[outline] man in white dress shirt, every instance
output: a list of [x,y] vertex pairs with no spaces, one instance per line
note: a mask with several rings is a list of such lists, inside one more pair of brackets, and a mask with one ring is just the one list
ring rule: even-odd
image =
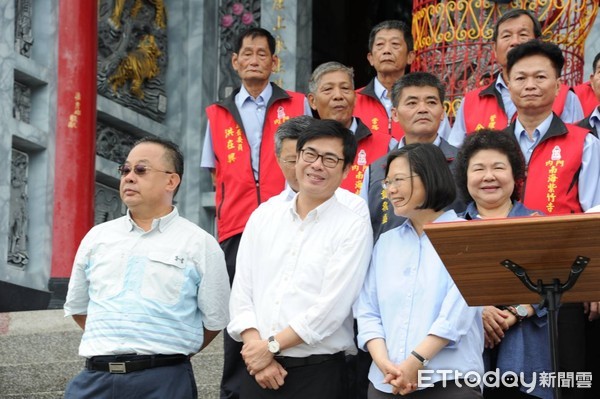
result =
[[338,201],[334,194],[348,171],[356,153],[356,142],[351,132],[334,120],[313,120],[298,140],[295,167],[299,191],[291,201],[270,201],[261,205],[250,217],[240,243],[230,305],[231,317],[228,332],[235,339],[244,342],[242,353],[248,371],[241,383],[241,398],[343,398],[346,382],[345,351],[355,351],[351,308],[363,282],[372,249],[372,234],[368,221]]
[[[279,166],[286,180],[286,187],[280,194],[274,197],[274,200],[291,201],[299,190],[298,180],[296,176],[295,169],[297,153],[296,148],[298,140],[308,127],[314,118],[310,116],[305,115],[292,118],[280,126],[277,130],[275,136],[275,155]],[[361,197],[343,188],[339,188],[334,192],[337,200],[348,207],[360,216],[364,217],[366,221],[370,221],[369,211],[366,201]]]

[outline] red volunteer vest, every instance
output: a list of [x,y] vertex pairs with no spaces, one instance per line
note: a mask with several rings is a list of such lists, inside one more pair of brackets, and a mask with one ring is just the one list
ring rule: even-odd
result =
[[550,215],[577,213],[583,212],[578,198],[578,175],[581,164],[585,139],[589,131],[583,128],[570,124],[565,124],[568,131],[556,136],[551,137],[538,144],[534,150],[528,166],[527,177],[523,202],[529,209],[538,209]]
[[573,87],[573,90],[579,99],[582,106],[583,112],[586,117],[589,116],[600,103],[596,97],[596,96],[591,86],[589,81]]
[[389,143],[391,138],[388,134],[371,132],[371,134],[359,140],[358,143],[357,153],[348,174],[339,186],[355,194],[359,194],[361,190],[364,178],[364,173],[368,166],[376,160],[389,152]]
[[353,115],[359,118],[373,133],[385,133],[389,134],[397,140],[400,141],[404,134],[404,132],[399,123],[392,121],[388,116],[385,108],[380,101],[368,95],[361,93],[362,88],[357,90],[356,91],[356,100]]
[[287,92],[290,97],[276,100],[266,111],[261,142],[258,180],[255,180],[251,163],[250,148],[245,133],[233,116],[225,107],[219,104],[213,104],[206,109],[210,125],[210,131],[216,162],[216,196],[215,201],[219,242],[242,232],[251,214],[259,204],[280,193],[285,188],[285,179],[276,161],[274,150],[274,135],[278,127],[289,118],[304,114],[304,97],[301,93]]
[[[505,112],[494,95],[486,94],[479,94],[484,90],[488,89],[491,86],[485,86],[471,91],[466,94],[463,100],[465,104],[463,108],[467,135],[484,128],[497,129],[501,130],[506,128],[509,124],[506,113]],[[569,87],[561,83],[558,95],[554,102],[552,110],[556,115],[561,115],[565,105]],[[491,85],[496,85],[494,81]]]

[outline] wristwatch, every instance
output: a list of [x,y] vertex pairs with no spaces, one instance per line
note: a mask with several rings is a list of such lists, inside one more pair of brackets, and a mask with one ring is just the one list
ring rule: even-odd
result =
[[428,365],[429,361],[429,359],[427,359],[422,356],[415,351],[411,351],[411,354],[421,362],[424,367],[425,367]]
[[268,344],[267,344],[269,352],[276,356],[280,354],[280,345],[278,341],[276,340],[274,336],[270,336],[268,339]]
[[514,305],[506,307],[506,309],[510,312],[516,317],[519,322],[521,321],[528,316],[528,313],[526,308],[522,305],[518,304],[519,305]]

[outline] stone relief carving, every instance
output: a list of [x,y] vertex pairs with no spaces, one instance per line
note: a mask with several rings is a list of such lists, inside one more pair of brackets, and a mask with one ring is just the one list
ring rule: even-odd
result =
[[28,154],[12,149],[11,177],[11,186],[9,212],[9,222],[8,253],[7,260],[9,264],[22,268],[28,264],[29,258],[27,248],[28,210],[27,212],[28,203],[27,188],[29,159]]
[[32,0],[15,0],[15,16],[16,14],[15,23],[15,50],[19,52],[22,55],[29,58],[31,55],[31,48],[34,42],[32,30]]
[[167,107],[167,100],[165,83],[166,70],[168,65],[167,32],[167,19],[166,10],[163,0],[99,0],[98,39],[98,73],[97,77],[98,93],[116,102],[134,110],[159,122],[164,121]]
[[138,138],[132,135],[122,131],[116,128],[97,121],[96,142],[96,154],[120,165],[125,161],[129,152]]
[[126,214],[126,209],[121,201],[118,189],[98,183],[96,183],[95,190],[95,205],[94,224],[96,225],[122,216]]
[[31,88],[26,85],[16,81],[14,81],[13,98],[13,117],[18,120],[28,123],[30,122],[31,102]]
[[241,32],[250,27],[256,27],[260,26],[260,14],[261,0],[221,0],[219,11],[219,45],[218,49],[219,53],[218,83],[218,95],[220,100],[226,97],[232,92],[232,90],[240,85],[238,76],[231,64],[231,58],[234,48],[234,41]]

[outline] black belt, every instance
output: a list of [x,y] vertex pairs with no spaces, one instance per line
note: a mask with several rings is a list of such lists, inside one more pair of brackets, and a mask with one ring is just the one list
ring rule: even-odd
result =
[[339,352],[334,354],[318,355],[312,355],[305,357],[295,357],[279,356],[275,356],[275,360],[281,364],[285,369],[320,364],[326,362],[337,360],[345,361],[345,356],[344,352]]
[[189,356],[183,355],[116,355],[114,356],[97,356],[86,359],[86,363],[85,367],[89,370],[102,371],[113,373],[127,373],[152,368],[168,366],[179,364],[189,360]]

